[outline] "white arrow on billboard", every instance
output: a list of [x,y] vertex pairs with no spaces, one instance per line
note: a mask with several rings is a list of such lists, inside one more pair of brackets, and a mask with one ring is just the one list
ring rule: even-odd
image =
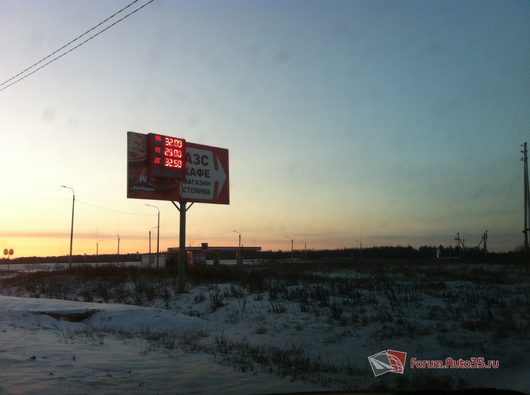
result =
[[226,174],[219,159],[220,158],[215,157],[216,165],[218,166],[214,166],[218,169],[214,169],[213,181],[217,182],[217,191],[216,198],[218,198],[220,194],[226,180]]
[[[182,184],[181,196],[185,199],[189,199],[212,200],[219,197],[227,177],[226,173],[219,159],[215,157],[212,151],[196,148],[188,147],[186,154],[187,167],[186,174],[186,179]],[[217,182],[217,193],[215,193],[215,188]]]

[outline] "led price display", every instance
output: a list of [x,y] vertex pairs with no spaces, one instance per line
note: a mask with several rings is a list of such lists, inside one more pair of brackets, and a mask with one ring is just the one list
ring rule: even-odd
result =
[[150,177],[177,179],[184,179],[186,163],[185,148],[186,144],[184,139],[177,138],[153,133],[148,133],[148,147],[149,173]]

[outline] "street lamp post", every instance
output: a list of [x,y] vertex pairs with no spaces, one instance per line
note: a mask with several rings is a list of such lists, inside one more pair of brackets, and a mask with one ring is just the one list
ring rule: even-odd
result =
[[147,206],[152,207],[157,209],[157,257],[156,264],[157,270],[159,267],[159,245],[160,225],[160,209],[156,206],[148,204],[144,204]]
[[286,238],[291,240],[291,260],[293,260],[294,252],[294,239],[290,236],[285,236]]
[[242,264],[242,256],[241,239],[241,234],[239,231],[235,230],[233,230],[233,232],[238,234],[239,235],[238,240],[239,240],[238,245],[238,264]]
[[117,262],[119,266],[120,263],[120,236],[121,235],[117,234]]
[[355,241],[359,242],[360,246],[360,259],[364,258],[363,257],[363,252],[362,241],[358,240]]
[[73,194],[72,202],[72,206],[71,227],[70,241],[69,262],[69,268],[71,268],[72,262],[72,256],[73,236],[73,230],[74,218],[75,198],[75,192],[73,188],[63,185],[60,186],[62,187],[71,190]]
[[99,262],[99,243],[105,241],[105,239],[101,240],[98,240],[96,244],[96,262]]
[[154,227],[149,229],[149,265],[151,265],[152,260],[151,253],[152,255],[151,240],[151,231],[154,229],[158,229],[158,227]]

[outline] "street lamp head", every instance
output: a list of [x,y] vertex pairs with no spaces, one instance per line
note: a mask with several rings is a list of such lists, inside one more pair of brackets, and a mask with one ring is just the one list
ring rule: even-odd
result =
[[70,189],[75,196],[75,192],[73,188],[65,185],[61,185],[62,188]]
[[157,212],[160,212],[160,209],[156,206],[149,204],[145,204],[145,206],[147,206],[155,208],[159,211]]

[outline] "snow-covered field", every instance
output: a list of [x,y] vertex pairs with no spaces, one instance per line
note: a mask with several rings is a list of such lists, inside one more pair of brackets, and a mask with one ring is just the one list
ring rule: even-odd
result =
[[[314,387],[309,384],[293,383],[288,380],[264,374],[249,375],[216,362],[210,355],[203,353],[191,353],[182,348],[166,348],[163,341],[171,341],[171,336],[193,336],[199,333],[209,333],[215,325],[202,319],[157,309],[113,304],[95,304],[46,299],[36,299],[0,296],[0,393],[15,394],[70,394],[178,393],[200,394],[205,393],[243,393],[272,392]],[[69,315],[89,312],[93,315],[81,322],[70,322],[63,319]]]
[[[530,351],[530,284],[527,268],[511,264],[418,263],[412,264],[371,262],[363,265],[278,264],[255,267],[202,267],[190,273],[188,292],[180,295],[175,293],[176,278],[171,274],[134,268],[90,268],[41,273],[3,273],[0,281],[0,318],[0,393],[40,394],[73,393],[244,393],[248,394],[347,389],[364,390],[489,387],[510,389],[530,393],[530,381],[526,359]],[[448,357],[468,359],[476,356],[499,361],[500,369],[419,369],[410,365],[410,360],[440,360]],[[387,349],[408,352],[404,375],[389,373],[375,378],[366,357]]]

